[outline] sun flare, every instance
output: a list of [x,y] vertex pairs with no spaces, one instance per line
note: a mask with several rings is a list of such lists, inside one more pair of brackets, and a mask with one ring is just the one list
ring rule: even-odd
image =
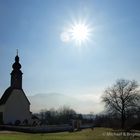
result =
[[64,30],[60,35],[60,37],[61,41],[66,43],[70,42],[74,42],[75,44],[75,46],[79,47],[84,46],[86,45],[87,47],[87,43],[91,41],[91,40],[93,29],[91,25],[92,24],[86,21],[88,20],[83,20],[79,19],[81,20],[72,20],[74,21],[70,24],[69,25],[68,27],[64,28]]
[[82,23],[78,23],[73,25],[72,26],[70,30],[71,39],[75,41],[76,43],[76,44],[80,45],[85,42],[89,40],[90,32],[90,27],[89,29],[88,25]]

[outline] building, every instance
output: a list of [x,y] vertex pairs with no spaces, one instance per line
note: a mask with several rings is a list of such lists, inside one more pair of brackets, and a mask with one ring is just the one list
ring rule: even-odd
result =
[[10,87],[7,88],[2,96],[0,100],[0,122],[4,124],[14,124],[19,123],[24,124],[26,121],[26,124],[30,122],[31,120],[30,103],[24,92],[22,88],[22,74],[23,74],[21,70],[21,64],[19,62],[19,58],[18,53],[15,58],[15,62],[12,66],[13,69],[11,73],[11,80]]

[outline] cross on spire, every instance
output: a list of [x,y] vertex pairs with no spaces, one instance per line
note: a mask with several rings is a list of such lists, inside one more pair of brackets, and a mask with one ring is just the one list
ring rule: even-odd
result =
[[18,49],[16,49],[17,57],[18,55]]

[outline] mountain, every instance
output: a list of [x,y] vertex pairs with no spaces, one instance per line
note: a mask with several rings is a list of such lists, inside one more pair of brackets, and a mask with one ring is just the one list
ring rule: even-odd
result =
[[100,105],[98,104],[97,106],[97,103],[92,101],[93,100],[81,100],[79,97],[79,99],[72,96],[62,94],[58,93],[48,93],[44,94],[38,94],[31,96],[28,97],[31,103],[31,111],[34,112],[38,112],[42,110],[43,109],[47,109],[54,108],[56,109],[60,107],[67,106],[73,109],[79,113],[83,113],[98,112],[100,109]]

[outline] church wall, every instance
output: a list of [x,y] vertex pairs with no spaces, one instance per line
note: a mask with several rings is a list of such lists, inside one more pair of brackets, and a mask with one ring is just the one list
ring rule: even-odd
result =
[[5,105],[4,116],[3,115],[4,122],[5,124],[10,123],[14,124],[16,120],[20,120],[21,124],[25,119],[27,119],[29,123],[31,119],[30,109],[30,105],[26,97],[22,91],[23,90],[20,90],[14,89],[12,92]]
[[3,112],[4,110],[4,105],[0,105],[0,112]]
[[3,124],[3,117],[4,105],[0,105],[0,124]]

